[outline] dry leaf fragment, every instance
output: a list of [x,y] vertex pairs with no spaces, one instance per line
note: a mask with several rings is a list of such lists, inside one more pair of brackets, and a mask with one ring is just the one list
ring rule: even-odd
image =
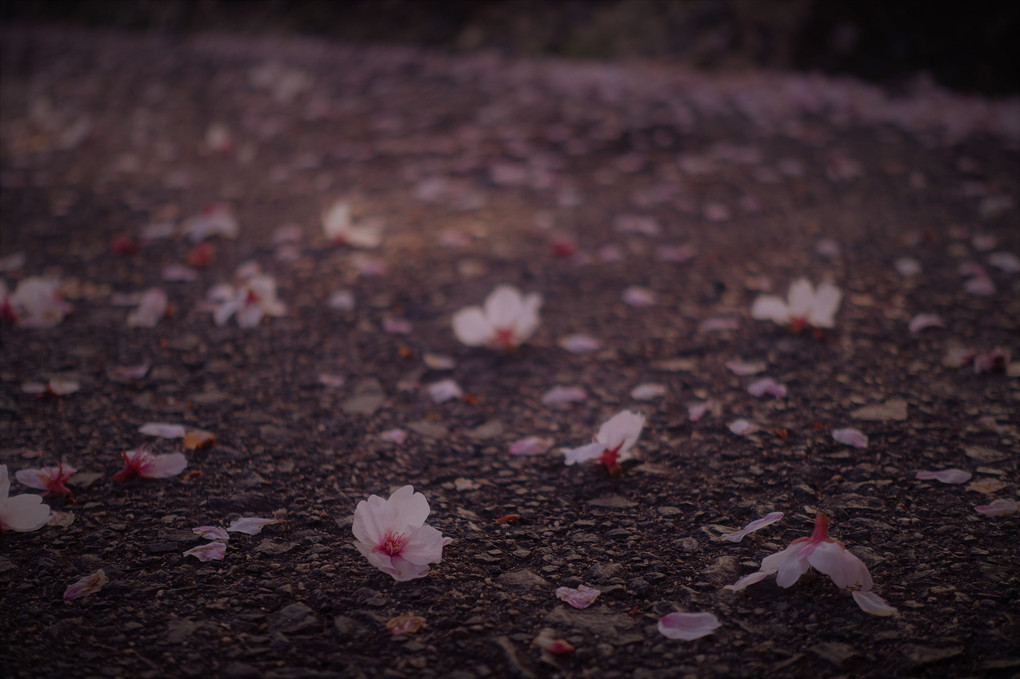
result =
[[191,430],[184,435],[184,446],[186,450],[204,450],[212,447],[216,442],[216,436],[210,432],[203,430]]
[[86,597],[100,590],[109,580],[103,569],[99,569],[93,573],[85,576],[68,586],[65,591],[63,597],[66,600],[72,600]]
[[386,627],[393,637],[397,637],[418,632],[425,626],[426,622],[424,618],[412,613],[406,613],[387,620]]

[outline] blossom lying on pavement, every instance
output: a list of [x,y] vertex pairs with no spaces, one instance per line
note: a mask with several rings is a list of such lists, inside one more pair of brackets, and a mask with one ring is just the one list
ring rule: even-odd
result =
[[752,317],[758,320],[770,320],[781,325],[789,325],[794,332],[800,332],[806,325],[818,328],[834,328],[834,319],[842,298],[842,293],[839,288],[829,283],[823,283],[816,289],[807,279],[801,278],[791,284],[786,301],[774,295],[763,295],[754,302],[750,312]]
[[439,563],[442,559],[442,549],[452,540],[442,536],[439,530],[424,523],[430,512],[428,503],[423,493],[415,493],[412,486],[408,485],[396,490],[387,501],[375,495],[359,502],[355,510],[352,531],[358,542],[354,545],[369,562],[398,581],[405,581],[425,576],[429,572],[429,563]]
[[622,411],[601,425],[593,443],[573,449],[562,449],[567,466],[590,460],[603,464],[612,476],[622,474],[622,468],[619,463],[632,458],[631,450],[640,436],[646,419],[642,414],[630,411]]
[[183,438],[186,434],[187,430],[183,425],[177,424],[153,422],[149,422],[140,426],[138,431],[143,434],[165,438]]
[[995,517],[1013,514],[1018,511],[1018,503],[1014,500],[1003,499],[999,498],[987,505],[979,505],[974,507],[975,511],[986,516]]
[[64,301],[59,291],[60,280],[33,276],[21,280],[14,292],[8,294],[4,285],[0,284],[0,316],[11,319],[20,327],[33,328],[50,328],[59,324],[67,313],[72,311],[71,305]]
[[169,478],[179,474],[187,467],[187,461],[183,453],[157,454],[151,453],[146,443],[133,450],[122,452],[125,466],[113,476],[114,480],[123,482],[137,475],[143,478]]
[[531,293],[523,297],[516,287],[503,285],[496,288],[487,298],[483,307],[469,306],[455,313],[452,320],[454,332],[460,342],[468,346],[486,346],[510,351],[528,339],[538,327],[540,321],[538,313],[542,302],[542,296],[538,293]]
[[358,225],[353,225],[350,206],[344,200],[337,200],[322,216],[323,229],[326,237],[337,244],[369,249],[378,247],[382,241],[383,230],[381,221],[375,220],[366,220]]
[[675,612],[663,616],[658,623],[658,631],[667,638],[691,641],[708,635],[714,632],[721,624],[715,615],[711,613],[689,613]]
[[784,515],[782,512],[773,512],[768,514],[763,518],[750,522],[743,530],[733,533],[729,533],[721,535],[721,539],[733,542],[739,542],[747,535],[782,519]]
[[48,505],[42,503],[41,496],[32,494],[26,494],[9,497],[10,482],[6,465],[0,465],[0,531],[31,532],[39,529],[49,521],[50,515],[50,509]]
[[560,587],[556,589],[555,594],[560,600],[578,609],[584,609],[590,606],[596,599],[601,594],[601,590],[581,584],[576,588]]
[[102,568],[96,571],[83,577],[66,588],[63,597],[66,600],[72,600],[86,597],[100,590],[110,580]]
[[60,496],[72,496],[71,492],[66,486],[66,482],[77,470],[71,465],[66,466],[59,462],[57,467],[47,467],[40,469],[31,469],[19,470],[15,475],[18,481],[24,485],[44,491],[43,496],[51,493]]
[[812,567],[826,575],[841,589],[850,588],[855,590],[855,600],[863,611],[873,615],[882,616],[892,615],[897,610],[887,605],[879,596],[871,592],[873,582],[866,565],[839,542],[827,536],[828,517],[819,511],[816,516],[813,536],[795,539],[786,549],[766,557],[762,562],[759,571],[740,578],[737,582],[723,588],[732,591],[740,591],[750,585],[761,581],[771,574],[776,574],[776,582],[780,587],[787,588],[793,585],[801,575]]
[[287,314],[287,306],[277,297],[276,280],[271,276],[259,274],[248,277],[235,287],[229,284],[217,285],[209,291],[203,310],[212,311],[215,324],[219,326],[225,325],[230,318],[236,315],[238,325],[243,328],[252,328],[257,326],[265,315],[277,317]]

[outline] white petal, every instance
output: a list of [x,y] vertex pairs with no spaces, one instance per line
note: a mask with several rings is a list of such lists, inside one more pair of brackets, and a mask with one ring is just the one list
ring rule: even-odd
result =
[[9,530],[17,532],[32,532],[46,525],[50,517],[50,507],[42,502],[41,496],[33,494],[24,494],[11,497],[7,497],[7,493],[3,491],[0,495],[0,530]]
[[103,569],[99,569],[93,573],[85,576],[68,586],[65,590],[63,597],[66,601],[85,597],[100,590],[109,580]]
[[424,565],[441,562],[444,539],[440,531],[431,526],[423,525],[411,531],[400,555],[405,560],[416,565]]
[[193,556],[204,562],[215,560],[223,560],[225,556],[226,544],[218,541],[213,541],[195,547],[184,552],[183,556]]
[[605,447],[618,449],[621,453],[628,450],[636,443],[642,432],[645,420],[644,416],[640,413],[629,411],[622,411],[601,425],[595,441],[602,443]]
[[667,393],[667,389],[664,385],[655,383],[646,383],[636,386],[630,393],[631,397],[636,400],[646,401],[661,397]]
[[751,317],[757,320],[770,320],[781,325],[788,323],[791,315],[788,307],[783,300],[775,296],[765,295],[756,299],[752,306],[750,313]]
[[829,283],[822,283],[816,293],[810,310],[806,317],[808,324],[818,328],[830,328],[834,326],[834,317],[840,305],[842,293],[839,288]]
[[789,289],[787,298],[790,316],[796,318],[806,318],[814,303],[815,299],[815,293],[812,285],[806,278],[801,278],[792,283]]
[[495,335],[493,327],[486,317],[481,308],[474,306],[459,310],[453,317],[452,322],[454,332],[459,341],[468,346],[481,346],[490,343]]
[[413,491],[413,486],[407,485],[394,492],[390,497],[388,502],[393,512],[392,525],[399,532],[404,532],[410,529],[416,529],[422,526],[430,513],[430,507],[423,493]]
[[691,641],[708,635],[714,632],[721,624],[715,615],[711,613],[686,613],[674,612],[661,618],[658,624],[658,631],[667,638]]
[[914,258],[908,257],[903,257],[898,259],[894,262],[894,266],[901,277],[908,278],[920,274],[922,270],[920,262]]
[[251,535],[259,534],[264,526],[280,523],[280,519],[270,519],[258,517],[243,517],[233,521],[227,529],[228,532],[239,532]]
[[590,606],[597,598],[601,594],[601,590],[581,584],[576,588],[560,587],[556,589],[555,595],[562,601],[577,609],[584,609]]
[[847,445],[858,448],[866,448],[868,444],[868,437],[859,430],[851,428],[832,430],[832,436],[835,441]]
[[741,591],[750,585],[755,584],[765,579],[771,575],[770,573],[763,571],[758,571],[741,577],[738,581],[731,585],[724,586],[723,589],[736,592]]
[[634,308],[643,308],[651,306],[656,303],[656,297],[654,292],[647,288],[636,286],[632,286],[625,289],[622,297],[625,303]]
[[735,533],[723,534],[720,538],[733,542],[739,542],[747,535],[773,523],[783,518],[784,514],[781,512],[771,512],[763,518],[751,522],[743,529]]
[[601,341],[591,336],[583,334],[573,334],[562,338],[558,341],[558,345],[562,348],[572,353],[579,354],[589,353],[600,349],[602,345]]
[[155,455],[148,461],[143,464],[138,471],[138,475],[144,478],[167,478],[175,476],[181,473],[187,467],[187,461],[185,456],[181,453],[164,454]]
[[186,429],[183,425],[151,422],[143,425],[139,428],[139,432],[147,435],[168,438],[183,438],[186,433]]
[[724,364],[733,374],[740,376],[747,376],[756,374],[765,370],[766,366],[764,362],[746,362],[739,360],[729,360]]
[[572,449],[560,449],[565,458],[565,464],[569,465],[599,458],[606,449],[605,445],[599,442],[595,442],[584,446]]
[[950,484],[960,484],[965,483],[972,478],[972,473],[959,469],[948,469],[939,471],[921,471],[916,474],[915,479],[922,480],[937,480],[943,483]]
[[542,404],[548,406],[560,405],[566,403],[579,402],[587,399],[588,395],[585,389],[578,386],[555,386],[544,394],[541,399]]
[[1013,514],[1018,511],[1018,505],[1017,501],[1000,498],[987,505],[974,506],[975,511],[986,516],[994,517]]
[[509,328],[513,327],[517,317],[521,310],[523,302],[521,294],[517,289],[511,286],[498,286],[487,298],[484,305],[485,315],[491,325],[497,328]]
[[864,563],[841,545],[835,542],[822,541],[806,558],[807,562],[818,571],[829,576],[836,585],[840,588],[859,586],[866,590],[870,589],[872,585],[872,579]]
[[863,611],[869,614],[881,617],[887,617],[895,614],[897,610],[886,603],[883,599],[873,592],[860,590],[854,590],[852,593],[854,600]]
[[746,436],[758,430],[758,426],[755,424],[745,419],[736,419],[728,425],[729,430],[734,434],[740,436]]
[[936,314],[928,313],[918,313],[910,322],[908,328],[911,333],[915,334],[925,329],[932,327],[941,327],[944,325],[941,317]]
[[509,455],[520,456],[532,456],[545,454],[553,446],[553,440],[550,438],[543,438],[535,436],[532,436],[519,440],[510,446]]
[[750,384],[747,389],[748,393],[758,399],[765,394],[769,394],[777,398],[783,398],[787,396],[787,389],[784,384],[779,383],[772,378],[766,377],[755,381]]
[[438,404],[454,399],[458,399],[463,396],[463,392],[458,384],[453,379],[446,379],[435,383],[428,385],[427,390],[434,402]]
[[193,533],[194,533],[208,540],[229,540],[229,535],[221,526],[201,526],[193,528]]

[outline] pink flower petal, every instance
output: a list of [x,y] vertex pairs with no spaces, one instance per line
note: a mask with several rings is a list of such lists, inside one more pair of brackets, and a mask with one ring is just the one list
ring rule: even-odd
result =
[[654,292],[646,288],[635,286],[631,286],[626,289],[623,294],[623,299],[625,303],[634,308],[643,308],[651,306],[656,303],[656,297]]
[[205,539],[210,540],[220,540],[225,541],[229,540],[229,535],[222,527],[216,526],[202,526],[193,528],[193,532]]
[[738,581],[731,585],[724,586],[723,589],[736,592],[741,591],[750,585],[755,584],[767,578],[772,573],[765,571],[757,571],[742,577]]
[[147,361],[141,364],[133,366],[115,366],[109,369],[109,376],[114,379],[127,381],[126,380],[142,379],[147,375],[151,367],[151,362]]
[[551,406],[582,401],[588,398],[586,390],[578,386],[555,386],[544,394],[541,399],[542,405]]
[[744,419],[739,419],[732,422],[728,425],[730,431],[734,434],[740,436],[746,436],[758,430],[758,426],[755,424]]
[[186,429],[183,425],[151,422],[143,425],[139,428],[139,432],[146,435],[155,436],[165,438],[183,438],[186,433]]
[[943,483],[950,484],[964,484],[972,478],[972,473],[959,469],[948,469],[939,471],[921,471],[916,474],[915,479],[920,480],[937,480]]
[[910,322],[908,328],[911,333],[915,334],[925,329],[933,327],[942,327],[944,324],[940,316],[932,313],[918,313]]
[[714,401],[710,400],[695,403],[688,406],[689,419],[693,422],[696,422],[703,418],[706,414],[716,411],[717,405]]
[[251,535],[259,534],[264,526],[274,524],[281,523],[281,519],[269,519],[257,517],[244,517],[233,521],[227,529],[228,532],[239,532]]
[[784,398],[788,395],[786,386],[776,381],[773,378],[767,377],[755,381],[750,384],[747,389],[748,393],[757,399],[766,394],[772,395],[777,398]]
[[405,319],[388,317],[383,320],[382,327],[383,331],[389,334],[409,334],[412,330],[412,326],[410,322]]
[[389,430],[385,431],[380,434],[380,438],[394,443],[401,446],[407,439],[407,433],[405,430],[398,428],[394,428]]
[[598,589],[589,587],[582,584],[575,589],[566,587],[558,587],[555,593],[559,599],[578,609],[585,609],[591,605],[602,592]]
[[784,515],[782,512],[771,512],[763,518],[751,522],[743,529],[735,533],[722,534],[720,538],[733,542],[739,542],[747,535],[782,519]]
[[832,436],[835,441],[847,445],[858,448],[866,448],[868,444],[868,437],[859,430],[851,428],[832,430]]
[[765,370],[766,366],[763,362],[746,362],[738,360],[730,360],[724,364],[730,371],[739,376],[747,376],[757,374]]
[[562,338],[558,341],[558,345],[562,348],[574,354],[581,354],[588,353],[599,350],[602,346],[601,341],[591,336],[583,334],[573,334]]
[[652,400],[664,396],[667,392],[665,385],[654,383],[645,383],[637,386],[630,392],[631,397],[636,400],[645,401]]
[[187,461],[185,456],[181,453],[152,455],[151,458],[142,464],[138,471],[138,475],[144,478],[168,478],[179,475],[187,466]]
[[1004,499],[1000,498],[987,505],[974,506],[975,511],[986,516],[995,517],[1013,514],[1018,511],[1018,503],[1013,500]]
[[714,632],[721,624],[715,615],[711,613],[688,613],[674,612],[662,617],[658,624],[658,631],[667,638],[689,641],[706,636]]
[[910,257],[904,257],[897,259],[894,263],[894,267],[901,277],[906,278],[915,276],[921,273],[922,269],[919,261]]
[[318,383],[330,388],[341,388],[345,383],[345,377],[341,375],[326,373],[320,373],[317,378]]
[[895,614],[897,610],[886,603],[883,599],[873,592],[860,590],[854,590],[852,593],[854,600],[863,611],[871,615],[882,617],[887,617]]
[[553,445],[553,439],[532,436],[519,440],[510,446],[509,455],[520,456],[532,456],[545,454]]
[[203,562],[215,560],[223,560],[225,556],[226,544],[219,541],[208,542],[188,550],[183,553],[184,556],[193,556]]
[[63,597],[66,600],[72,600],[86,597],[100,590],[109,580],[103,569],[99,569],[93,573],[85,576],[68,586],[65,590]]
[[988,296],[996,293],[996,288],[991,278],[984,276],[977,276],[966,281],[964,285],[965,291],[972,295],[981,296]]
[[458,384],[453,379],[446,379],[428,385],[427,390],[430,396],[436,404],[440,404],[450,400],[462,398],[463,392]]

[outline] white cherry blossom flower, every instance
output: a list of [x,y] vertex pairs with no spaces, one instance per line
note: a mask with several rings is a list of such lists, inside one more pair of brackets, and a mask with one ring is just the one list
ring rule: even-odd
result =
[[636,443],[642,431],[645,421],[643,414],[630,411],[622,411],[601,425],[593,443],[573,449],[562,449],[567,466],[580,462],[594,461],[605,465],[610,474],[615,476],[622,473],[622,468],[619,463],[630,459],[634,456],[630,451]]
[[503,285],[498,287],[488,296],[483,307],[473,306],[467,307],[454,314],[452,321],[454,333],[463,344],[470,346],[487,346],[511,351],[529,338],[539,326],[539,309],[543,300],[539,293],[533,293],[523,296],[516,287]]
[[129,451],[124,450],[122,454],[125,466],[113,476],[115,481],[125,481],[137,475],[143,478],[168,478],[179,474],[187,467],[187,461],[183,453],[157,454],[151,453],[148,446],[144,444],[136,449]]
[[152,288],[142,294],[136,309],[129,313],[127,320],[127,327],[140,327],[153,328],[161,319],[166,316],[169,304],[166,292],[158,288]]
[[355,225],[352,219],[350,205],[346,202],[342,200],[336,202],[322,215],[323,229],[327,238],[339,244],[348,245],[353,247],[369,249],[378,247],[382,241],[382,223],[377,220],[365,220],[359,224]]
[[225,325],[231,317],[236,315],[238,325],[243,328],[252,328],[257,326],[264,316],[284,316],[287,311],[286,305],[278,298],[275,279],[269,275],[259,274],[248,277],[236,286],[225,284],[218,285],[211,289],[207,296],[208,303],[205,308],[213,312],[214,323],[219,326]]
[[452,540],[442,536],[439,530],[424,524],[431,510],[423,493],[415,493],[413,487],[409,485],[396,490],[387,501],[375,495],[358,503],[354,515],[352,530],[358,541],[354,545],[369,562],[398,581],[405,581],[425,576],[429,570],[429,564],[442,561],[442,549]]
[[39,469],[28,469],[16,471],[15,477],[22,484],[32,488],[43,490],[43,496],[50,494],[73,497],[72,493],[66,486],[67,481],[77,471],[73,466],[60,463],[55,467],[46,467]]
[[0,531],[30,532],[37,530],[48,523],[50,516],[50,509],[48,505],[42,503],[41,496],[32,494],[26,494],[9,497],[10,482],[6,465],[0,465]]
[[51,328],[59,324],[67,313],[72,311],[71,305],[64,301],[60,292],[60,280],[33,276],[22,280],[13,293],[7,294],[5,288],[0,287],[0,315],[12,319],[19,327],[34,328]]
[[842,298],[842,291],[837,287],[829,283],[822,283],[817,289],[804,277],[791,284],[786,301],[774,295],[763,295],[756,300],[751,309],[751,316],[758,320],[770,320],[781,325],[789,325],[794,332],[800,332],[806,325],[818,328],[834,328],[834,319]]

